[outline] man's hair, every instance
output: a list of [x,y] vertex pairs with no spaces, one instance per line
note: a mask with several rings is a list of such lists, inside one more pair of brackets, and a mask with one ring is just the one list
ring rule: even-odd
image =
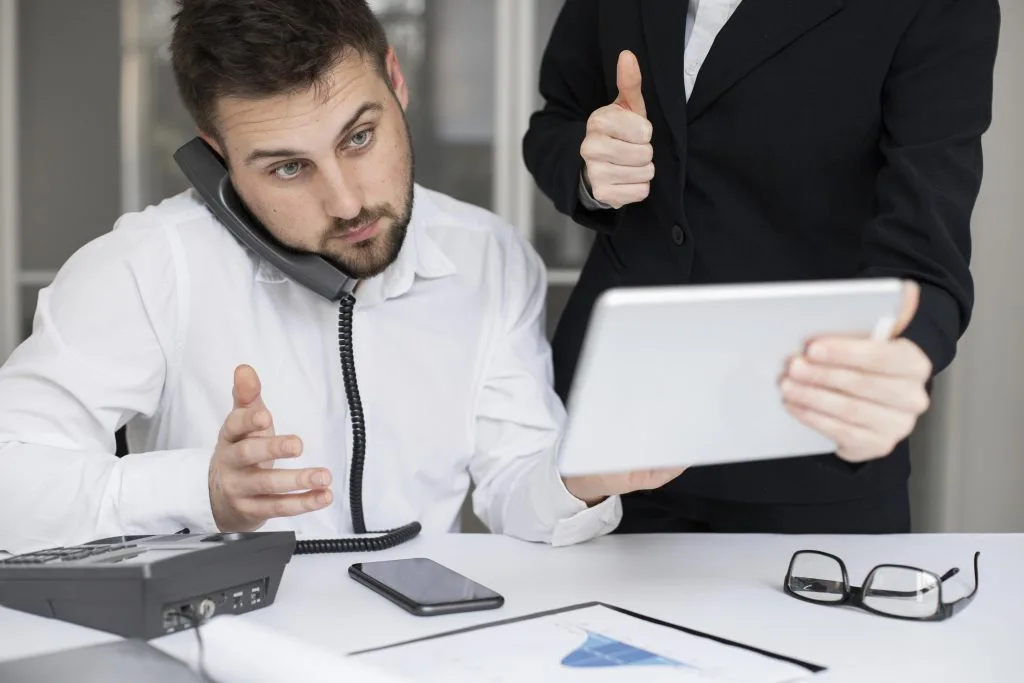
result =
[[386,72],[387,39],[382,25],[364,0],[179,0],[171,43],[172,64],[180,97],[201,132],[217,137],[215,114],[217,101],[224,96],[255,98],[292,93],[323,86],[325,77],[343,57],[356,54],[370,61],[382,75]]

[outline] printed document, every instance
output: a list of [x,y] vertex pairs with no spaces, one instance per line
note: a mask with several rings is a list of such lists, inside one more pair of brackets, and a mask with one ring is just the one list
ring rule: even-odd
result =
[[726,683],[787,683],[811,677],[823,667],[756,650],[745,644],[734,643],[633,614],[614,607],[596,603],[483,626],[352,654],[354,660],[415,681],[480,682],[495,683],[554,680],[570,682],[629,681],[633,683],[679,682]]

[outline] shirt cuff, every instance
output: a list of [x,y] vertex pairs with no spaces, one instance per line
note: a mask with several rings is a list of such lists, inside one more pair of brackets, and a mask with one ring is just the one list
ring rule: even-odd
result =
[[173,533],[187,527],[192,533],[217,532],[217,527],[213,517],[209,493],[209,471],[212,449],[204,448],[130,454],[121,459],[120,491],[117,496],[117,525],[126,534],[150,534]]
[[550,544],[557,547],[577,544],[609,533],[617,527],[623,517],[620,496],[612,496],[598,504],[590,507],[567,490],[557,468],[556,459],[551,457],[545,466],[534,469],[533,503],[535,511],[544,523],[551,528]]
[[597,200],[593,197],[592,193],[585,180],[583,171],[580,172],[578,191],[579,198],[584,207],[592,211],[612,209],[611,206]]

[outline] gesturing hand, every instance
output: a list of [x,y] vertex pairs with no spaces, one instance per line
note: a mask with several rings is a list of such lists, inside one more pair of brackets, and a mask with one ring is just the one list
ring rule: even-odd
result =
[[302,443],[297,436],[276,436],[271,415],[261,398],[261,384],[253,368],[243,365],[235,369],[233,390],[234,406],[223,423],[209,470],[209,492],[215,522],[222,532],[239,532],[256,530],[270,518],[296,515],[326,507],[332,500],[330,471],[322,468],[290,469],[274,469],[274,459],[298,457],[302,451]]
[[641,91],[641,74],[636,57],[630,51],[623,51],[619,56],[617,67],[618,96],[612,103],[593,111],[587,122],[587,133],[580,150],[584,163],[584,175],[595,199],[616,209],[645,199],[650,191],[650,182],[654,175],[652,137],[652,126],[646,117],[646,110]]
[[811,341],[805,355],[793,358],[781,382],[783,399],[789,413],[801,422],[834,440],[838,445],[837,456],[851,462],[861,462],[886,456],[913,431],[919,417],[930,405],[926,384],[931,375],[932,365],[921,349],[909,340],[896,338],[907,326],[916,312],[920,294],[917,283],[907,282],[901,314],[891,338],[884,340],[842,337],[824,337]]
[[600,475],[569,477],[562,479],[567,491],[575,497],[589,505],[598,503],[610,496],[630,493],[634,491],[656,489],[668,483],[682,474],[685,468],[666,468]]

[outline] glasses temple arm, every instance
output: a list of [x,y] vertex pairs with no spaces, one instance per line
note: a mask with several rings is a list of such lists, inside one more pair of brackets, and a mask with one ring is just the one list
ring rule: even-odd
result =
[[974,571],[974,586],[970,593],[952,602],[946,604],[945,609],[949,611],[950,616],[954,615],[970,604],[977,592],[979,583],[978,560],[981,552],[975,552],[973,563]]
[[799,586],[792,589],[799,590],[810,592],[842,594],[845,592],[845,584],[840,581],[829,580],[796,576],[791,576],[789,581],[796,581],[801,582]]
[[[800,585],[792,589],[802,591],[820,593],[843,594],[847,591],[844,584],[838,581],[795,576],[791,576],[791,581],[799,581]],[[871,595],[878,597],[900,597],[907,598],[922,595],[934,589],[934,584],[920,590],[914,591],[902,591],[872,588],[868,591]],[[861,592],[861,586],[854,586],[850,589],[855,593]]]
[[958,567],[953,567],[944,574],[940,579],[941,582],[945,582],[960,572]]

